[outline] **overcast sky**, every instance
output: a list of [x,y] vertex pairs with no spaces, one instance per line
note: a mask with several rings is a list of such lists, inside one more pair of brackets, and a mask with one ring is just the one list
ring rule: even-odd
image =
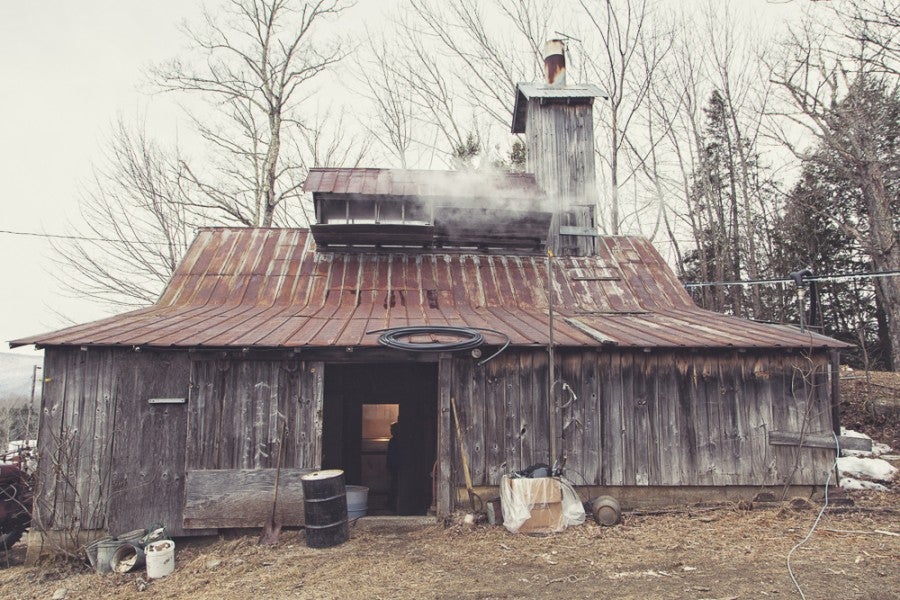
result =
[[[46,239],[3,233],[8,231],[64,234],[78,214],[78,196],[91,177],[91,163],[98,160],[103,143],[118,115],[132,120],[142,115],[151,126],[153,136],[173,139],[178,127],[177,111],[163,99],[151,97],[141,88],[143,68],[179,54],[185,42],[177,27],[185,19],[196,19],[200,3],[181,0],[156,0],[148,3],[129,0],[98,0],[22,2],[0,1],[0,153],[0,180],[3,197],[0,215],[0,352],[9,351],[5,341],[107,316],[111,308],[81,299],[66,297],[56,283],[51,247]],[[351,27],[375,23],[383,3],[361,0],[354,13],[341,21]],[[748,0],[756,12],[744,5],[749,14],[770,14],[777,4],[762,0]]]
[[[145,119],[154,137],[173,139],[177,133],[179,112],[167,99],[148,96],[141,74],[150,65],[174,57],[184,48],[184,39],[178,27],[185,19],[194,20],[199,16],[201,3],[181,0],[155,0],[149,3],[130,0],[92,0],[41,2],[14,2],[4,0],[0,2],[0,133],[0,179],[3,193],[0,231],[65,234],[68,223],[78,218],[78,191],[85,188],[91,177],[91,163],[99,159],[104,142],[119,114],[128,120]],[[0,352],[7,352],[9,340],[107,316],[113,309],[82,299],[68,297],[57,287],[52,249],[46,239],[0,232]],[[360,22],[359,16],[382,4],[368,3],[344,20],[351,28]]]
[[[109,0],[82,0],[78,2],[0,2],[0,26],[2,145],[0,149],[0,178],[3,196],[0,231],[66,233],[66,223],[78,214],[77,191],[90,177],[91,163],[117,114],[147,111],[149,102],[138,89],[141,71],[150,62],[164,60],[182,44],[176,24],[190,3],[177,0],[138,2]],[[4,341],[64,326],[65,318],[80,321],[101,317],[107,309],[84,301],[62,297],[55,281],[51,249],[45,239],[0,233],[0,279],[3,291],[0,301],[0,340]],[[4,342],[0,352],[9,349]]]

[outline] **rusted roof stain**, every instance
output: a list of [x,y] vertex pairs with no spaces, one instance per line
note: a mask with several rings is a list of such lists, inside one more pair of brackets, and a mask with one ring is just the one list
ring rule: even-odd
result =
[[[59,331],[16,340],[11,344],[183,347],[254,347],[273,348],[378,346],[377,336],[365,333],[370,330],[413,325],[486,327],[506,332],[515,346],[544,345],[549,341],[548,283],[547,260],[536,256],[438,253],[356,253],[318,252],[307,229],[210,228],[201,230],[158,302],[153,306]],[[604,344],[644,348],[702,348],[845,347],[844,343],[788,327],[762,324],[698,309],[649,241],[635,237],[598,237],[598,256],[555,258],[552,271],[555,341],[559,346],[596,347]]]

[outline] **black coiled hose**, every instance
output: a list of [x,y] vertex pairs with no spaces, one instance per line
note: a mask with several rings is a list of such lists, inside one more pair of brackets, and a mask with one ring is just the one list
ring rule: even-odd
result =
[[[366,334],[380,333],[378,342],[387,347],[400,350],[424,352],[456,351],[469,350],[479,347],[486,341],[481,331],[495,334],[505,338],[505,342],[497,352],[477,363],[480,367],[504,351],[510,344],[509,336],[499,331],[487,328],[440,326],[409,326],[370,331]],[[447,342],[426,342],[420,343],[408,341],[405,339],[417,335],[447,335],[461,338],[457,341]]]

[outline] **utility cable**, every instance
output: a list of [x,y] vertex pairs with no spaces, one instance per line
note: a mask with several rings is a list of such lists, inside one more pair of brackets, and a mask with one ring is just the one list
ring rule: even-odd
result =
[[[835,274],[812,276],[804,276],[801,282],[822,281],[837,281],[851,279],[861,279],[887,277],[896,276],[900,275],[900,270],[889,270],[891,271],[866,272],[843,274]],[[731,281],[686,283],[682,285],[686,288],[722,286],[740,286],[763,285],[778,283],[793,283],[795,280],[789,277],[777,278],[751,280]]]
[[4,230],[0,229],[0,234],[3,234],[51,239],[60,239],[80,241],[88,241],[113,243],[134,244],[171,245],[167,242],[118,239],[95,237],[73,235],[53,234],[19,231]]
[[828,489],[833,473],[838,467],[837,461],[840,456],[840,447],[837,435],[832,431],[836,449],[836,455],[833,467],[829,472],[828,476],[825,483],[824,498],[824,503],[817,517],[805,538],[796,544],[789,552],[787,556],[787,567],[792,581],[803,600],[807,599],[792,569],[791,562],[791,557],[793,553],[810,539],[819,523],[824,513],[828,506]]

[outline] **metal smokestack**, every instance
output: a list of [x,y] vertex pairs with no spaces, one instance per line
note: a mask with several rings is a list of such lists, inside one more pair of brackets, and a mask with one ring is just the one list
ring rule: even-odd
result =
[[565,46],[563,41],[558,39],[546,41],[544,48],[544,59],[546,79],[546,83],[552,87],[565,87],[566,81]]

